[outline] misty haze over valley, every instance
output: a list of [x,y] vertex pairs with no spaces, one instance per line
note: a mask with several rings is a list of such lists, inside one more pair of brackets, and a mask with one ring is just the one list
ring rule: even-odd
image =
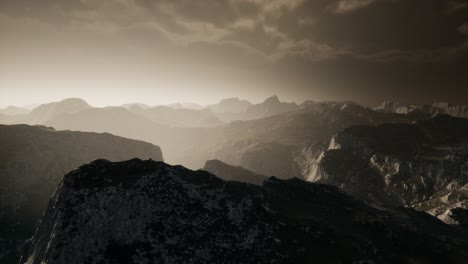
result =
[[127,0],[1,0],[0,5],[0,264],[189,264],[210,263],[231,264],[284,263],[383,264],[468,263],[468,0]]

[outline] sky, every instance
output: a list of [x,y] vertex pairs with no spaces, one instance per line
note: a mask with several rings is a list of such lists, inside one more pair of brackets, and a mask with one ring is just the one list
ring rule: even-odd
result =
[[468,104],[468,0],[233,0],[9,0],[0,0],[0,107],[48,102],[70,97],[80,97],[97,106],[140,102],[152,105],[180,102],[214,103],[226,97],[239,97],[258,102],[274,94],[284,101],[325,100],[350,100],[369,105],[376,105],[385,100],[413,103],[450,102],[456,104]]

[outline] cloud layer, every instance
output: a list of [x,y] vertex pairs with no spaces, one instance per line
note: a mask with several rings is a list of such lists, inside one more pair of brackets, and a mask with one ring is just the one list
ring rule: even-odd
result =
[[[200,99],[207,100],[237,94],[259,98],[271,93],[277,93],[288,99],[311,97],[327,99],[353,99],[366,102],[376,102],[387,94],[395,95],[389,87],[406,87],[409,100],[427,100],[423,97],[415,98],[425,88],[428,95],[435,97],[438,88],[455,89],[455,84],[468,84],[467,77],[455,77],[447,69],[456,72],[466,64],[468,41],[468,1],[415,0],[411,1],[393,0],[220,0],[193,1],[185,0],[61,0],[12,0],[0,2],[0,31],[2,38],[0,53],[6,59],[0,62],[0,91],[7,91],[12,85],[27,91],[35,83],[56,87],[65,85],[53,82],[76,82],[75,89],[86,84],[78,76],[78,72],[110,91],[115,85],[110,79],[117,73],[116,81],[122,90],[131,82],[142,87],[141,93],[146,93],[152,89],[175,98],[201,88]],[[413,72],[412,78],[398,72],[402,64]],[[435,71],[440,77],[437,83],[428,82]],[[174,87],[178,94],[164,89],[164,85]],[[125,80],[118,80],[121,72],[128,73]],[[457,99],[447,94],[436,99]],[[21,79],[21,75],[29,76],[31,82]],[[392,88],[398,92],[404,88]]]

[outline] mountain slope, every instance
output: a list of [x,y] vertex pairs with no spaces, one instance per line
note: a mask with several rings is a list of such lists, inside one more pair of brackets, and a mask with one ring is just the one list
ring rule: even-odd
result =
[[268,98],[262,103],[253,105],[247,108],[244,119],[247,120],[262,118],[276,115],[290,111],[296,110],[300,107],[295,103],[291,103],[281,102],[277,96],[273,96]]
[[[11,250],[25,239],[30,237],[36,224],[62,177],[65,173],[84,163],[100,158],[105,158],[116,161],[138,157],[159,160],[163,159],[160,148],[145,142],[131,140],[107,134],[101,134],[66,131],[55,131],[51,128],[22,125],[14,125],[10,126],[0,125],[0,234],[0,248],[4,250]],[[13,251],[5,252],[0,252],[0,262],[5,263],[10,260],[17,264],[17,252]]]
[[212,157],[233,165],[240,166],[259,174],[268,175],[274,175],[281,178],[289,178],[295,176],[307,179],[311,177],[316,168],[319,155],[326,150],[331,139],[334,135],[343,129],[355,125],[373,125],[381,123],[410,123],[421,118],[427,117],[429,115],[408,115],[377,112],[353,103],[343,102],[323,102],[319,103],[307,102],[297,110],[270,117],[254,120],[233,122],[222,127],[224,141],[217,145]]
[[192,168],[200,168],[211,155],[211,150],[221,139],[219,129],[211,128],[172,127],[167,125],[158,124],[149,120],[122,107],[108,107],[104,108],[92,108],[77,113],[62,115],[46,123],[59,130],[69,130],[95,132],[101,133],[105,132],[124,137],[141,140],[152,143],[159,146],[165,150],[164,154],[165,160],[172,164],[183,164]]
[[9,106],[9,107],[2,109],[0,109],[0,114],[7,115],[14,115],[12,116],[18,115],[22,115],[27,114],[31,111],[30,110],[23,108],[13,106]]
[[447,210],[459,207],[468,209],[468,119],[451,117],[447,115],[437,115],[430,119],[418,121],[413,124],[383,124],[376,126],[360,126],[347,128],[333,139],[329,149],[323,156],[320,162],[318,174],[314,181],[336,185],[341,187],[348,192],[360,198],[370,201],[376,201],[388,204],[410,206],[444,218],[449,214]]
[[266,176],[254,173],[241,167],[237,166],[233,166],[222,162],[218,160],[210,160],[205,163],[203,170],[207,171],[226,181],[236,181],[261,185],[267,178]]
[[29,243],[21,262],[33,264],[84,263],[310,263],[465,263],[468,259],[468,243],[466,234],[461,230],[449,226],[426,214],[403,208],[371,207],[345,194],[335,187],[310,183],[295,179],[285,181],[270,177],[262,187],[235,182],[225,182],[204,171],[191,171],[179,166],[170,166],[160,162],[135,160],[113,163],[103,160],[95,161],[67,174],[51,201],[33,239]]
[[218,103],[217,104],[209,105],[206,107],[214,112],[219,113],[241,113],[246,111],[253,104],[246,100],[240,100],[240,99],[236,97],[237,98],[227,98],[222,100]]
[[49,103],[40,105],[27,114],[19,116],[9,121],[9,123],[14,124],[24,124],[39,125],[43,125],[50,120],[54,118],[63,114],[67,114],[74,113],[87,109],[92,108],[87,102],[82,99],[76,98],[70,98],[57,102]]
[[149,108],[144,108],[134,105],[129,108],[130,111],[156,123],[182,127],[204,127],[215,126],[223,124],[218,118],[212,111],[208,109],[196,110],[183,108],[177,109],[165,106],[160,106]]

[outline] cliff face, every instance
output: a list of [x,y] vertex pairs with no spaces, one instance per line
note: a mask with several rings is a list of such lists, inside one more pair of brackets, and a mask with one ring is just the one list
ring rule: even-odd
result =
[[66,131],[55,131],[51,128],[22,125],[16,125],[10,126],[0,125],[0,219],[1,227],[0,246],[1,250],[0,259],[1,264],[10,261],[16,264],[18,259],[17,246],[32,235],[37,221],[41,216],[50,198],[64,174],[84,163],[100,158],[105,158],[116,161],[124,160],[136,157],[149,158],[156,160],[163,160],[160,148],[151,144],[139,141],[126,139],[108,134],[101,134]]
[[337,134],[331,142],[329,150],[325,152],[320,162],[318,172],[316,176],[317,181],[335,185],[360,198],[370,201],[375,201],[388,204],[408,206],[425,211],[440,217],[448,222],[447,215],[451,215],[450,208],[468,208],[468,120],[444,115],[438,115],[430,119],[419,121],[411,125],[397,124],[389,124],[374,126],[351,127]]
[[83,166],[65,176],[57,191],[51,200],[40,225],[25,251],[21,263],[40,264],[73,263],[312,263],[407,263],[412,261],[416,263],[462,263],[468,260],[468,243],[466,234],[424,213],[417,212],[411,209],[369,206],[343,193],[336,187],[305,182],[297,179],[283,180],[269,178],[262,187],[238,182],[226,182],[204,171],[191,171],[180,166],[170,166],[161,162],[135,160],[113,163],[101,159]]
[[231,123],[223,127],[223,136],[226,140],[217,145],[212,157],[237,166],[241,166],[256,173],[264,175],[272,175],[282,178],[288,178],[296,176],[306,179],[313,178],[316,165],[322,153],[334,135],[345,128],[356,125],[375,125],[381,123],[411,123],[420,118],[431,117],[425,114],[418,115],[388,114],[371,110],[353,103],[344,103],[326,102],[322,103],[306,102],[299,109],[271,117],[256,120]]

